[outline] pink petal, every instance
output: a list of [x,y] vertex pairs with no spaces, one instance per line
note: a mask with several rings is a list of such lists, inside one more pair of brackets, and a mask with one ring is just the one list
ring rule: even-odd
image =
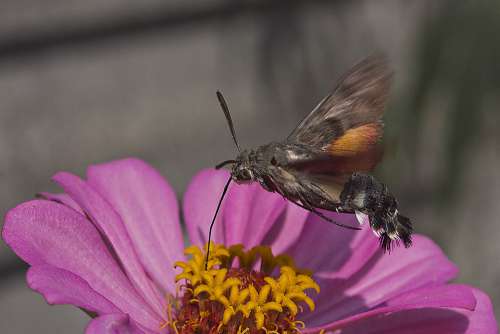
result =
[[495,317],[493,306],[489,297],[483,292],[477,289],[470,287],[476,299],[476,306],[473,311],[461,310],[456,310],[461,313],[468,318],[469,322],[467,329],[466,334],[498,334],[498,325],[497,321]]
[[[368,226],[361,231],[351,231],[339,229],[329,232],[314,219],[311,223],[312,232],[306,227],[303,238],[299,239],[296,249],[292,249],[293,256],[300,259],[299,265],[303,263],[309,268],[313,270],[315,278],[319,281],[322,291],[315,299],[317,308],[315,312],[303,315],[308,324],[317,325],[328,320],[340,319],[353,314],[365,311],[401,293],[423,286],[444,283],[456,276],[457,269],[431,240],[418,235],[414,236],[414,245],[410,248],[399,247],[390,254],[383,254],[379,248],[377,238],[373,236]],[[301,245],[314,244],[314,253],[297,254]],[[320,237],[313,241],[314,233]],[[331,250],[327,249],[330,244]]]
[[285,209],[287,205],[287,201],[277,194],[266,191],[257,183],[252,183],[247,185],[235,185],[229,189],[223,213],[223,223],[226,245],[242,244],[248,249],[254,246],[260,245],[267,234],[280,217],[285,214]]
[[120,217],[107,201],[100,196],[96,191],[85,182],[76,176],[66,172],[59,172],[53,178],[84,210],[100,231],[107,239],[112,246],[130,280],[143,297],[153,308],[157,314],[163,314],[163,300],[153,283],[147,276],[141,264],[128,234]]
[[367,312],[359,314],[343,320],[334,322],[324,326],[306,329],[304,333],[318,333],[321,329],[331,332],[346,334],[355,333],[378,334],[425,334],[439,334],[443,333],[458,334],[489,334],[497,333],[497,326],[489,298],[479,291],[463,285],[449,285],[422,289],[413,292],[407,296],[402,296],[391,302],[389,306],[379,307]]
[[[378,248],[378,242],[371,232],[369,227],[365,226],[363,230],[357,231],[344,228],[335,225],[314,214],[310,214],[299,238],[290,248],[286,250],[286,253],[293,257],[298,267],[310,269],[314,273],[337,273],[341,272],[341,275],[348,276],[357,271],[368,261],[371,256]],[[351,214],[339,214],[331,212],[323,211],[324,214],[337,222],[352,226],[358,226],[355,216]]]
[[474,310],[476,306],[476,300],[471,290],[471,288],[465,285],[455,284],[449,284],[447,285],[442,285],[425,287],[412,290],[389,300],[383,303],[383,306],[399,308],[408,306],[421,308],[428,307],[449,307],[460,308],[470,310]]
[[73,209],[82,214],[84,214],[83,209],[68,195],[64,193],[61,193],[57,194],[45,192],[42,192],[38,194],[38,195],[45,199],[54,201],[65,205]]
[[154,169],[141,160],[131,158],[93,166],[88,169],[88,183],[118,212],[137,251],[140,260],[150,277],[166,291],[175,292],[175,273],[173,269],[175,261],[183,260],[183,238],[179,221],[179,209],[174,191],[162,176]]
[[[328,330],[341,330],[343,334],[345,330],[358,326],[359,323],[378,322],[373,319],[382,319],[393,313],[404,311],[431,308],[461,308],[469,310],[473,310],[476,305],[476,300],[469,287],[458,285],[442,285],[437,287],[423,288],[417,289],[392,300],[379,307],[377,307],[369,311],[356,314],[348,318],[326,324],[316,328],[310,328],[306,332],[315,332],[321,329]],[[421,317],[419,321],[426,322]],[[378,329],[373,333],[377,333]]]
[[80,277],[66,270],[57,268],[50,265],[37,265],[29,268],[27,275],[27,281],[30,288],[42,294],[49,304],[69,304],[77,306],[86,310],[100,314],[115,313],[121,312],[109,301],[90,287],[90,285]]
[[288,202],[283,215],[273,223],[261,244],[271,246],[272,250],[275,255],[282,254],[293,245],[295,244],[301,235],[308,219],[312,214],[308,211],[300,207],[293,203]]
[[[226,170],[205,169],[194,176],[185,193],[183,201],[183,212],[188,233],[191,243],[202,247],[207,241],[209,227],[225,184],[228,180],[229,174]],[[213,239],[215,242],[220,243],[224,241],[222,225],[222,213],[226,202],[224,199],[220,211],[214,226]]]
[[[365,305],[369,308],[400,294],[421,287],[445,283],[455,277],[458,271],[455,265],[449,261],[436,244],[426,237],[415,235],[412,248],[407,249],[400,247],[390,254],[383,254],[379,249],[372,260],[363,267],[360,272],[344,280],[343,294],[347,296],[358,296],[362,298]],[[360,312],[359,305],[350,302],[348,297],[341,301],[330,303],[335,309],[347,315],[349,311],[354,312]]]
[[123,312],[130,314],[132,318],[149,328],[156,328],[161,319],[150,308],[136,292],[109,252],[97,230],[86,218],[72,209],[54,202],[42,200],[35,200],[19,205],[7,213],[2,234],[3,238],[19,257],[33,266],[44,265],[50,265],[70,272],[87,282],[93,290],[107,299]]
[[[308,212],[302,209],[294,204],[284,200],[281,196],[265,191],[259,184],[239,185],[232,183],[222,204],[214,229],[213,235],[216,242],[222,242],[228,245],[242,243],[249,247],[259,244],[272,245],[274,253],[280,253],[294,243],[302,231]],[[184,199],[184,213],[189,235],[192,243],[199,245],[206,243],[210,223],[225,184],[229,176],[228,171],[208,169],[202,171],[195,176],[187,189]]]
[[146,333],[141,330],[131,322],[126,314],[109,314],[107,315],[99,316],[91,321],[85,330],[85,334],[141,334]]

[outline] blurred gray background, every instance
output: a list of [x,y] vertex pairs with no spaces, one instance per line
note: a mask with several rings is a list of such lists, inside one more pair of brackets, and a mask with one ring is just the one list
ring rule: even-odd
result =
[[[490,294],[500,316],[500,207],[499,157],[500,55],[500,1],[412,0],[291,1],[153,0],[66,1],[2,0],[0,6],[0,209],[2,215],[17,203],[32,198],[36,192],[56,190],[48,179],[58,170],[68,170],[82,175],[87,165],[128,156],[141,157],[159,169],[181,196],[190,178],[199,170],[236,154],[214,94],[220,88],[229,102],[241,145],[246,147],[284,138],[307,112],[332,89],[338,76],[360,59],[375,52],[386,52],[397,74],[386,116],[385,159],[375,172],[398,195],[403,211],[414,220],[417,232],[430,235],[462,270],[458,281],[478,286]],[[0,333],[67,333],[82,332],[88,317],[76,308],[61,306],[51,307],[25,286],[24,275],[26,267],[0,242]]]

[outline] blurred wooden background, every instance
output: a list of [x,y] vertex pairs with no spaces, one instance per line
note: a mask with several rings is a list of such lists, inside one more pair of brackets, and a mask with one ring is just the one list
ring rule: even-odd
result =
[[[498,308],[500,304],[500,231],[498,197],[500,199],[498,122],[499,118],[500,60],[500,3],[493,1],[460,2],[440,0],[320,1],[157,0],[63,1],[3,0],[0,4],[0,207],[1,214],[40,191],[55,190],[49,179],[58,169],[83,174],[86,165],[128,156],[139,156],[154,165],[168,178],[180,196],[195,171],[234,156],[234,149],[214,93],[221,88],[229,102],[241,144],[249,146],[283,138],[312,107],[332,88],[337,77],[357,61],[374,52],[386,52],[397,73],[386,119],[386,158],[376,172],[399,197],[403,211],[415,221],[417,232],[430,235],[461,268],[460,282],[478,286],[490,294]],[[82,332],[87,317],[74,307],[50,307],[24,284],[25,265],[0,243],[0,333],[39,333]]]

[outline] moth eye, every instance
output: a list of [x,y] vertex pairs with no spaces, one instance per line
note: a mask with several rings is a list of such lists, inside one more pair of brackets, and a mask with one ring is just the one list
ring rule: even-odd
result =
[[252,177],[252,172],[247,169],[240,169],[239,172],[239,177],[243,180],[250,180]]
[[271,163],[273,165],[277,165],[277,161],[274,156],[273,158],[272,156]]

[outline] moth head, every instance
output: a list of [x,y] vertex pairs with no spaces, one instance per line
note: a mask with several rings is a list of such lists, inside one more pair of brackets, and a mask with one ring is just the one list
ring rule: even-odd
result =
[[231,176],[234,181],[240,184],[249,182],[254,181],[255,177],[253,171],[247,164],[239,162],[241,163],[235,164],[233,166],[231,172]]
[[227,160],[220,163],[214,168],[219,169],[230,164],[231,176],[232,180],[238,183],[247,183],[255,180],[255,174],[253,170],[250,165],[248,157],[248,152],[245,150],[240,153],[234,160]]

